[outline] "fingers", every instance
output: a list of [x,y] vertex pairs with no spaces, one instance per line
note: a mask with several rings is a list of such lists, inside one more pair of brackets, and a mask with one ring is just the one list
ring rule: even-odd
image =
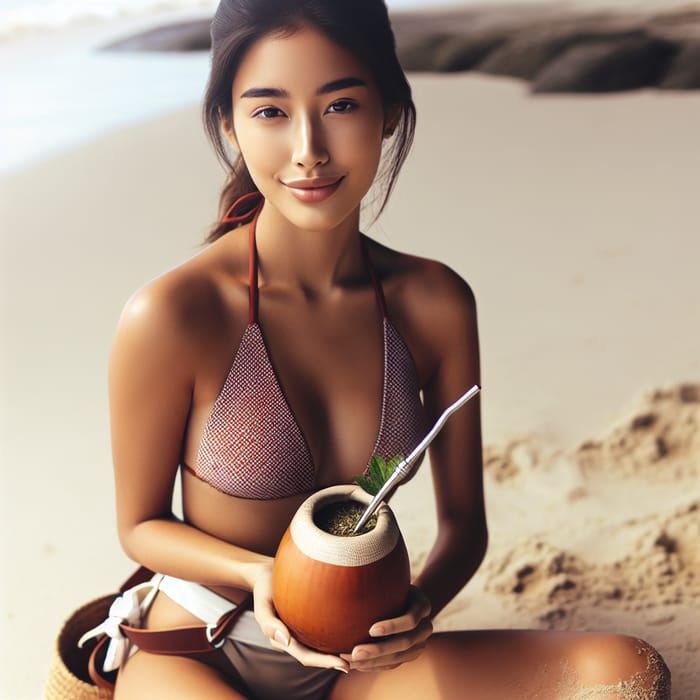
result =
[[289,630],[278,617],[271,598],[271,582],[267,576],[261,576],[256,583],[254,590],[254,614],[263,632],[268,638],[274,649],[288,653],[303,665],[322,668],[332,668],[345,673],[352,669],[362,671],[374,671],[390,669],[419,657],[434,629],[430,620],[431,605],[426,596],[415,585],[410,588],[408,609],[403,615],[391,619],[379,621],[372,626],[368,633],[377,641],[356,646],[350,654],[332,655],[319,652],[303,645],[291,635]]
[[271,597],[267,580],[259,580],[253,592],[253,599],[254,603],[253,607],[254,615],[262,631],[270,640],[286,647],[290,643],[291,636],[288,629],[278,617],[274,608]]
[[396,618],[388,620],[379,621],[372,626],[369,631],[370,636],[375,637],[381,637],[408,632],[414,629],[426,618],[428,618],[431,612],[431,606],[430,602],[420,589],[412,585],[409,594],[409,605],[406,613]]
[[271,579],[266,576],[261,576],[256,583],[253,593],[254,605],[254,615],[262,631],[269,640],[272,647],[279,651],[284,651],[295,658],[303,665],[324,668],[334,668],[347,674],[350,665],[343,659],[337,656],[321,653],[307,647],[294,639],[287,627],[279,618],[273,604],[271,594]]
[[343,673],[347,673],[350,667],[349,663],[340,657],[319,652],[304,646],[291,636],[288,644],[282,644],[273,639],[271,640],[271,644],[276,650],[287,652],[303,665],[308,667],[333,668]]
[[359,645],[354,648],[351,654],[341,654],[341,658],[348,663],[351,670],[366,671],[376,671],[391,668],[415,659],[421,654],[433,631],[432,622],[424,617],[415,628],[409,631],[385,637],[375,642]]
[[339,657],[318,652],[303,645],[291,635],[288,629],[277,616],[273,605],[265,598],[260,604],[255,604],[255,616],[263,632],[269,639],[272,647],[279,651],[284,651],[295,658],[303,665],[324,668],[335,668],[346,673],[349,669],[349,664]]
[[367,671],[386,670],[415,659],[421,654],[433,630],[432,623],[429,618],[431,611],[430,602],[419,588],[411,586],[407,611],[400,617],[379,621],[370,628],[369,633],[376,641],[355,646],[351,654],[341,654],[341,658],[347,662],[352,670]]

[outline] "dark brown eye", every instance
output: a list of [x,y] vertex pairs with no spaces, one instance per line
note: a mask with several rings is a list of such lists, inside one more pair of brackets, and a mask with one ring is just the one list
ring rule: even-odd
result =
[[254,112],[253,116],[264,120],[268,120],[283,116],[284,115],[282,111],[276,108],[272,107],[264,107]]
[[339,114],[347,113],[353,111],[357,107],[356,103],[350,100],[344,100],[339,100],[331,104],[328,108],[328,113]]

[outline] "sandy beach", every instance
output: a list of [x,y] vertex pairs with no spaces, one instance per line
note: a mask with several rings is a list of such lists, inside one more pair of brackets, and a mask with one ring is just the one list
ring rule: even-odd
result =
[[[487,558],[477,575],[438,619],[438,628],[527,627],[617,630],[644,637],[660,650],[672,671],[675,700],[694,700],[700,696],[700,290],[698,283],[700,200],[700,93],[649,89],[603,96],[532,95],[522,80],[473,74],[410,74],[419,116],[416,142],[388,208],[368,232],[387,245],[447,262],[472,284],[480,308],[486,485],[491,541]],[[152,277],[196,252],[215,213],[222,173],[204,137],[195,105],[113,132],[80,147],[0,178],[1,379],[2,509],[2,614],[0,698],[26,700],[41,697],[55,634],[66,615],[84,601],[113,590],[134,568],[120,551],[115,528],[106,391],[106,360],[119,311],[130,294]],[[433,534],[428,465],[393,501],[416,568],[429,549]]]

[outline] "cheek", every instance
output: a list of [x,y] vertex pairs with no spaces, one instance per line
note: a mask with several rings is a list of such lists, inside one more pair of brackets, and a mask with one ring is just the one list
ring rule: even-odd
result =
[[241,154],[249,169],[260,169],[272,167],[278,164],[284,153],[285,139],[279,130],[247,129],[243,127],[237,134]]
[[364,164],[368,167],[380,156],[383,139],[383,135],[376,122],[368,122],[355,124],[334,133],[331,150],[335,154],[342,157],[344,161],[360,165]]

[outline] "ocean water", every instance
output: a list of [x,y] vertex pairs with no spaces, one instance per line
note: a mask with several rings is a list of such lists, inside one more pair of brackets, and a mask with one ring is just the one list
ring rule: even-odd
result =
[[35,59],[29,56],[16,69],[0,68],[0,92],[3,105],[0,109],[0,173],[11,171],[76,146],[117,128],[165,113],[199,101],[203,93],[208,69],[208,56],[204,53],[182,54],[153,54],[143,55],[85,51],[69,48],[53,55],[43,55]]
[[[211,14],[218,0],[0,0],[0,174],[14,171],[121,127],[199,102],[204,91],[209,63],[206,52],[179,53],[94,51],[97,36],[103,36],[106,28],[152,21],[156,23],[178,17]],[[463,4],[466,0],[389,0],[389,8],[396,9]]]

